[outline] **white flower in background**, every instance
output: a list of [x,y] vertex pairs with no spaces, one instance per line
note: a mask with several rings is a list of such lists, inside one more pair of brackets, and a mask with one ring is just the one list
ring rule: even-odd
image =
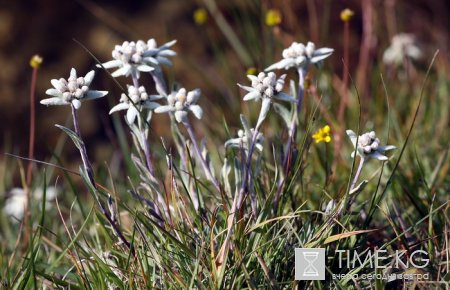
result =
[[75,109],[79,109],[81,105],[81,101],[91,100],[103,97],[109,92],[103,91],[89,90],[89,87],[94,77],[95,73],[96,72],[92,71],[88,72],[85,77],[77,77],[76,69],[72,68],[70,74],[69,78],[67,80],[63,78],[59,79],[52,79],[51,83],[54,87],[46,91],[47,95],[53,96],[54,97],[41,100],[40,103],[44,105],[73,105]]
[[405,33],[401,33],[394,36],[391,42],[391,46],[386,49],[383,55],[383,62],[390,65],[394,64],[395,65],[402,65],[405,58],[409,58],[414,60],[418,60],[422,57],[422,53],[420,49],[416,44],[416,41],[414,35]]
[[158,48],[154,39],[150,39],[147,43],[141,40],[128,42],[127,40],[121,45],[116,45],[112,53],[113,60],[107,62],[102,64],[105,69],[117,68],[111,75],[114,77],[134,75],[139,78],[141,72],[150,72],[162,64],[171,65],[171,61],[167,57],[176,55],[176,53],[168,48],[175,44],[175,40],[167,43]]
[[[20,220],[23,218],[24,214],[27,196],[26,195],[26,191],[22,188],[12,188],[7,194],[8,197],[5,203],[4,207],[4,211],[6,215],[16,220]],[[46,187],[46,208],[49,208],[51,205],[50,201],[54,200],[58,192],[57,188],[53,186]],[[43,195],[43,188],[38,188],[32,193],[31,198],[38,202],[42,201]]]
[[[239,148],[237,149],[243,148],[247,153],[249,150],[250,144],[252,140],[254,134],[254,130],[252,127],[251,132],[251,136],[247,136],[247,135],[244,130],[240,129],[238,132],[238,136],[237,138],[233,138],[225,142],[225,148],[231,147],[232,148]],[[263,148],[262,144],[264,140],[263,134],[259,132],[257,133],[255,147],[258,151],[262,152]]]
[[158,106],[154,111],[155,113],[159,113],[174,112],[175,118],[178,123],[186,122],[188,113],[190,111],[194,114],[196,118],[201,119],[203,114],[203,110],[197,103],[198,100],[201,94],[201,90],[197,89],[187,92],[185,88],[181,88],[180,90],[172,92],[167,98],[168,105]]
[[322,48],[316,49],[314,43],[308,42],[306,46],[302,43],[293,42],[290,47],[284,49],[282,53],[283,59],[280,61],[266,68],[266,71],[277,69],[288,69],[292,67],[299,68],[306,68],[310,63],[313,64],[319,63],[333,53],[335,49],[329,48]]
[[243,99],[244,101],[253,100],[257,101],[262,100],[262,104],[259,118],[256,127],[260,127],[259,126],[265,118],[269,110],[272,101],[277,100],[293,102],[296,102],[295,98],[292,97],[282,92],[284,85],[286,75],[282,75],[278,80],[275,73],[271,72],[267,73],[261,72],[257,76],[251,75],[246,76],[251,80],[251,87],[238,84],[238,86],[248,92]]
[[115,106],[110,110],[109,114],[119,111],[123,110],[127,110],[126,118],[129,124],[134,123],[135,119],[139,115],[139,111],[143,108],[151,110],[156,108],[161,105],[153,101],[163,98],[159,95],[148,95],[146,91],[145,87],[141,86],[137,88],[129,84],[128,89],[128,97],[126,94],[122,94],[120,99],[120,103]]
[[[351,130],[346,130],[346,132],[354,146],[357,150],[357,154],[361,156],[362,158],[366,159],[373,158],[384,161],[389,159],[382,154],[386,151],[396,149],[396,147],[392,145],[380,146],[380,140],[376,136],[376,132],[372,131],[359,136],[359,139],[356,133]],[[351,157],[355,157],[355,152],[353,152]],[[358,144],[355,143],[358,141]]]

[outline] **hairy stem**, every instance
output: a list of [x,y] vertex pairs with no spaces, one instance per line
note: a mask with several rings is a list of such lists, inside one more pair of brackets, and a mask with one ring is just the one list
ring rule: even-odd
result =
[[[111,216],[111,215],[106,209],[104,205],[96,195],[96,198],[102,213],[106,218],[112,227],[115,233],[120,240],[125,244],[127,248],[131,250],[134,256],[134,250],[132,246],[126,239],[115,221],[115,218]],[[97,190],[97,186],[95,182],[92,166],[88,158],[87,153],[86,146],[85,148],[84,142],[80,142],[80,147],[79,149],[85,171],[87,172],[89,180],[95,190]],[[71,105],[73,121],[75,132],[82,141],[81,136],[78,120],[78,113],[76,108],[72,105]]]
[[[38,67],[33,67],[32,73],[30,93],[30,124],[29,143],[28,159],[34,159],[34,154],[35,132],[35,93],[37,74]],[[32,179],[32,166],[33,162],[29,161],[27,171],[27,185],[30,186]]]
[[354,188],[355,186],[363,167],[365,160],[366,159],[361,157],[360,160],[360,162],[358,168],[351,185],[350,188],[350,193]]
[[[143,147],[142,149],[144,153],[147,168],[152,176],[154,176],[154,165],[153,167],[151,152],[150,145],[147,139],[147,135],[145,132],[144,126],[142,124],[146,122],[139,122],[139,129],[143,143]],[[137,75],[137,74],[134,70],[132,73],[132,79],[134,87],[137,89],[139,88],[139,81]],[[141,118],[140,114],[139,115],[140,120],[142,117]],[[135,105],[136,107],[136,104],[132,104]]]
[[186,129],[193,144],[198,157],[200,159],[203,170],[205,173],[207,177],[213,184],[219,192],[221,191],[219,183],[213,175],[210,168],[207,163],[205,159],[203,156],[197,141],[194,134],[192,127],[188,119],[186,121],[182,122]]

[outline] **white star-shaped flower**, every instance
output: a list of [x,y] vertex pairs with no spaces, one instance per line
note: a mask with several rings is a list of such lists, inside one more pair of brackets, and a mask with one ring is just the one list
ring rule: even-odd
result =
[[[380,146],[380,140],[376,136],[376,132],[372,131],[359,136],[359,139],[356,133],[351,130],[346,130],[346,132],[354,146],[357,150],[357,154],[361,156],[362,158],[366,159],[373,158],[384,161],[389,159],[381,153],[391,150],[396,149],[396,147],[392,145]],[[355,156],[355,152],[353,152],[352,155],[353,159]],[[358,139],[358,145],[356,143]]]
[[416,44],[416,40],[413,34],[402,33],[396,35],[392,38],[391,45],[385,51],[383,55],[383,62],[387,64],[393,64],[398,65],[402,64],[405,58],[409,58],[415,60],[419,60],[422,56],[422,52]]
[[167,98],[168,105],[158,106],[154,111],[155,113],[159,113],[174,112],[175,118],[177,122],[181,123],[187,121],[187,117],[189,110],[194,114],[196,118],[201,119],[203,114],[203,110],[197,103],[199,98],[201,94],[201,90],[197,89],[187,92],[185,88],[181,88],[180,90],[172,92]]
[[103,97],[109,92],[103,91],[89,90],[89,87],[96,72],[92,71],[88,72],[85,77],[77,77],[76,69],[72,68],[70,74],[69,78],[67,80],[63,78],[59,79],[52,79],[51,83],[54,87],[46,91],[47,95],[53,96],[54,97],[41,100],[40,103],[47,106],[52,105],[73,105],[75,109],[79,109],[81,105],[81,101],[96,99]]
[[273,64],[265,69],[268,71],[278,69],[288,69],[292,67],[299,68],[306,68],[310,64],[314,64],[319,63],[333,53],[334,49],[330,48],[322,48],[316,49],[314,43],[310,42],[307,43],[306,46],[302,43],[293,42],[290,47],[284,49],[282,53],[283,59],[280,61]]
[[282,75],[278,80],[275,73],[271,72],[267,73],[261,72],[257,76],[251,75],[246,76],[251,80],[251,87],[238,84],[238,86],[248,92],[243,99],[245,101],[254,100],[258,101],[262,100],[262,104],[259,118],[256,127],[260,127],[259,126],[265,118],[270,108],[270,104],[275,100],[278,100],[292,102],[296,102],[295,98],[292,97],[282,92],[284,85],[286,75]]
[[159,67],[163,64],[168,65],[172,64],[168,57],[177,55],[174,51],[169,49],[172,46],[177,42],[174,40],[169,42],[158,48],[154,39],[150,39],[147,43],[141,40],[128,42],[127,40],[121,45],[116,45],[112,53],[113,60],[107,62],[102,64],[105,69],[116,68],[116,69],[111,75],[114,77],[134,75],[139,78],[141,72],[150,72]]
[[138,88],[130,85],[128,88],[128,95],[122,94],[120,99],[120,103],[115,106],[110,110],[109,114],[119,111],[123,110],[127,110],[126,118],[128,123],[130,124],[134,123],[135,119],[139,115],[139,111],[143,108],[153,110],[161,105],[153,101],[163,98],[159,95],[148,95],[145,89],[145,87],[141,86]]
[[[238,136],[237,138],[233,138],[225,142],[225,148],[231,147],[232,148],[239,148],[237,149],[243,148],[246,152],[247,154],[250,149],[250,145],[255,131],[252,127],[250,134],[245,134],[247,133],[243,130],[241,128],[238,132]],[[258,133],[256,137],[255,148],[260,152],[262,152],[263,148],[262,144],[264,140],[263,134],[259,132]]]

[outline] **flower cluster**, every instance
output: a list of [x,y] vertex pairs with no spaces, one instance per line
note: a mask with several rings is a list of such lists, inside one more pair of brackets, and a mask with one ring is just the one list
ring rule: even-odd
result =
[[392,39],[390,48],[387,48],[383,55],[383,62],[387,64],[393,64],[398,65],[402,64],[405,58],[409,58],[415,60],[421,59],[422,53],[420,49],[416,44],[416,41],[414,35],[405,33],[395,35]]
[[133,124],[136,118],[139,114],[139,110],[142,108],[153,110],[161,105],[153,101],[163,98],[159,95],[148,95],[146,91],[145,87],[141,86],[137,88],[129,84],[128,89],[128,97],[126,94],[122,94],[120,99],[120,103],[115,106],[110,110],[109,114],[119,111],[123,110],[127,110],[126,118],[128,123]]
[[251,80],[251,87],[245,86],[238,84],[240,87],[248,92],[243,99],[245,101],[252,100],[254,99],[258,101],[262,99],[276,99],[284,101],[290,101],[292,102],[296,100],[288,95],[282,92],[284,86],[286,74],[277,79],[275,73],[271,72],[267,74],[263,72],[259,72],[258,76],[250,75],[246,76]]
[[319,129],[316,133],[312,135],[312,137],[315,141],[315,143],[325,142],[327,143],[331,141],[331,138],[330,133],[331,129],[329,125],[327,125],[322,128]]
[[283,59],[280,61],[268,67],[266,71],[277,69],[288,69],[292,67],[299,68],[306,68],[310,63],[314,64],[319,63],[333,53],[334,49],[328,48],[322,48],[316,49],[314,43],[308,42],[306,46],[302,43],[293,42],[290,47],[284,49],[282,53]]
[[113,60],[103,63],[102,66],[107,69],[112,68],[117,68],[112,74],[113,77],[134,75],[139,79],[140,72],[150,72],[157,68],[162,64],[171,65],[171,61],[167,57],[176,55],[175,51],[168,49],[174,45],[176,41],[171,41],[158,48],[155,39],[151,39],[146,42],[139,40],[136,42],[132,41],[130,42],[126,41],[121,45],[116,45],[112,53]]
[[241,88],[248,92],[243,99],[244,101],[253,100],[253,99],[257,101],[262,100],[262,104],[259,116],[256,127],[258,128],[267,115],[271,104],[274,99],[285,101],[293,102],[297,101],[294,98],[286,94],[281,91],[284,85],[286,75],[282,75],[278,80],[274,72],[270,72],[267,74],[263,72],[259,72],[258,76],[250,75],[246,76],[251,80],[251,87],[238,84]]
[[167,96],[167,103],[169,104],[157,107],[154,111],[156,113],[174,112],[175,118],[177,122],[182,123],[186,122],[187,120],[188,111],[191,111],[198,119],[202,119],[203,111],[200,106],[196,104],[201,94],[201,90],[197,89],[187,92],[185,88],[182,88],[177,91],[172,92],[171,94]]
[[[248,152],[250,148],[250,144],[252,140],[255,130],[252,128],[251,130],[250,128],[251,136],[247,136],[248,134],[244,130],[240,129],[238,132],[238,136],[237,138],[233,138],[225,142],[225,148],[229,147],[234,148],[242,148],[247,152]],[[255,145],[254,145],[257,150],[261,152],[262,152],[263,148],[262,144],[264,140],[263,134],[259,132],[258,131],[256,138]]]
[[87,73],[85,77],[77,77],[76,69],[72,68],[70,74],[69,78],[67,80],[63,78],[59,79],[52,79],[51,83],[54,87],[46,91],[47,95],[53,96],[54,97],[41,100],[41,104],[46,105],[72,105],[75,109],[79,109],[81,105],[81,101],[90,100],[100,98],[104,96],[109,92],[105,91],[99,91],[89,90],[89,87],[92,81],[95,74],[93,70]]
[[[364,159],[373,158],[380,160],[388,160],[388,158],[382,154],[386,151],[395,149],[396,147],[392,145],[380,146],[380,140],[376,137],[376,133],[373,131],[364,134],[358,137],[352,130],[347,130],[346,132],[354,146],[357,150],[357,154],[364,158]],[[354,157],[354,153],[352,153],[352,157]]]

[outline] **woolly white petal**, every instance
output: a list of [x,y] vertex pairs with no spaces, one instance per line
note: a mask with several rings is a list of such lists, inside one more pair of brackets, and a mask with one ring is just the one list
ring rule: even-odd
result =
[[164,106],[160,106],[153,111],[156,113],[164,113],[168,112],[173,111],[173,107],[168,105],[162,105]]
[[201,90],[200,89],[197,89],[190,91],[187,93],[186,100],[189,103],[196,103],[198,100],[201,94]]
[[101,68],[103,65],[103,68],[108,69],[118,67],[122,64],[122,62],[118,60],[113,60],[106,62],[101,65],[98,65],[96,66]]
[[110,110],[109,114],[111,114],[115,112],[128,109],[130,106],[130,104],[128,103],[123,102],[121,103],[120,103],[115,106]]
[[111,76],[115,77],[124,76],[128,76],[130,74],[132,67],[131,69],[131,65],[126,65],[118,69],[111,74]]
[[175,117],[176,121],[180,123],[185,121],[187,118],[187,112],[183,111],[176,111],[174,115],[175,115]]
[[354,131],[350,130],[346,130],[346,132],[351,141],[356,148],[356,146],[357,136]]
[[266,117],[268,113],[270,108],[271,100],[268,98],[264,98],[262,102],[262,104],[259,116],[257,123],[256,128],[260,128],[259,127],[262,123]]
[[89,90],[89,92],[88,90],[83,98],[83,100],[91,100],[100,98],[106,96],[108,93],[108,91],[99,91]]
[[269,71],[277,69],[287,69],[291,67],[295,66],[295,61],[291,58],[286,58],[288,59],[283,59],[280,61],[273,64],[265,69],[265,71]]
[[314,56],[312,57],[310,61],[312,63],[316,63],[321,61],[331,55],[331,53],[329,54]]
[[149,72],[154,70],[154,68],[150,66],[146,65],[141,65],[137,66],[137,69],[140,71],[145,72]]
[[391,150],[396,149],[396,146],[391,145],[387,145],[385,146],[379,146],[377,150],[378,151],[382,152]]
[[84,76],[85,85],[88,86],[90,85],[95,75],[95,73],[92,69],[91,71],[87,73],[85,77]]
[[292,102],[296,102],[296,99],[289,95],[285,93],[281,92],[279,92],[279,93],[273,96],[273,98],[284,101]]
[[72,78],[76,79],[77,78],[77,74],[75,68],[72,68],[70,72],[70,78]]
[[46,89],[46,94],[51,96],[60,97],[60,98],[62,97],[62,93],[57,89],[52,88],[47,90]]
[[246,101],[253,100],[251,99],[259,98],[261,97],[259,92],[255,90],[251,91],[253,92],[250,92],[244,96],[243,100]]
[[202,108],[198,105],[190,105],[189,108],[189,110],[193,112],[193,113],[196,117],[197,119],[201,119],[203,114],[203,112]]
[[163,64],[168,66],[172,66],[172,60],[171,62],[168,58],[161,56],[157,56],[156,60],[157,58],[157,60],[160,65]]
[[58,80],[57,79],[53,79],[52,78],[51,83],[58,91],[63,91],[65,86]]
[[133,124],[136,118],[136,117],[139,113],[137,109],[132,105],[130,105],[127,112],[126,117],[127,121],[129,124]]
[[248,92],[256,91],[255,90],[255,88],[249,86],[245,86],[240,84],[237,84],[238,86]]
[[152,110],[159,107],[161,105],[155,102],[147,101],[146,100],[143,104],[143,107],[147,109]]
[[383,161],[388,160],[388,158],[377,151],[375,151],[371,153],[368,155],[372,158],[373,158]]
[[41,100],[40,102],[41,104],[49,106],[50,105],[65,105],[69,104],[69,103],[65,101],[61,98],[57,97],[52,97],[54,98],[49,98]]

